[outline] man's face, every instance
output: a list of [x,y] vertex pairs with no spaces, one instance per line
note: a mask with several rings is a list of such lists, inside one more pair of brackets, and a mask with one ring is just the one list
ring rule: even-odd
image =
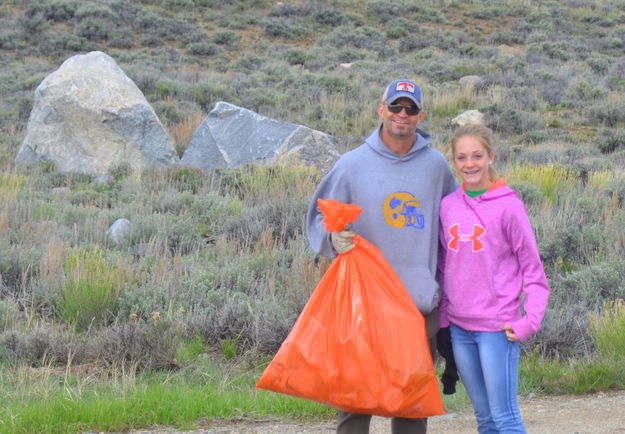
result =
[[[386,104],[380,104],[378,110],[379,116],[383,124],[383,128],[390,137],[399,138],[406,138],[414,136],[417,125],[423,121],[424,115],[423,111],[419,111],[419,113],[415,115],[409,115],[405,109],[403,109],[398,113],[393,113]],[[395,106],[400,105],[406,107],[413,107],[415,106],[414,102],[407,98],[399,98],[390,105]]]

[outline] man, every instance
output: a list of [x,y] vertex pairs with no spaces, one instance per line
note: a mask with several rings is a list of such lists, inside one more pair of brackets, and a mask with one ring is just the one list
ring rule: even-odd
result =
[[[417,127],[425,120],[420,87],[411,80],[402,79],[394,81],[388,86],[378,107],[381,126],[372,133],[361,146],[342,155],[330,172],[322,179],[312,199],[307,215],[307,235],[312,248],[319,254],[332,258],[348,251],[354,246],[352,239],[355,232],[377,246],[404,283],[413,300],[425,317],[430,349],[433,354],[438,323],[437,308],[440,296],[436,280],[439,216],[439,205],[442,197],[454,191],[458,186],[443,155],[430,147],[431,136]],[[328,233],[322,225],[323,218],[317,206],[317,198],[330,199],[358,205],[364,210],[352,227],[340,232]],[[336,433],[368,433],[371,415],[340,412]],[[426,433],[427,419],[392,418],[392,433]]]

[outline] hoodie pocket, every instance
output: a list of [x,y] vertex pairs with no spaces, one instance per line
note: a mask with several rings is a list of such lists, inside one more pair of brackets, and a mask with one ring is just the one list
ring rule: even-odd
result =
[[400,268],[395,270],[398,274],[412,299],[419,309],[422,314],[426,315],[433,311],[438,306],[440,299],[440,288],[434,277],[428,268],[424,267],[412,267],[408,268]]

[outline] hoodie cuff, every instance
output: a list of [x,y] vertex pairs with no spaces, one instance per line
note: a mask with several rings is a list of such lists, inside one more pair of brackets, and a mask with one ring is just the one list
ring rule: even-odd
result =
[[531,327],[529,327],[524,319],[518,321],[511,324],[513,331],[517,338],[522,342],[528,339],[533,333]]
[[441,328],[445,328],[450,326],[450,322],[447,316],[446,312],[441,312],[439,309],[439,327]]

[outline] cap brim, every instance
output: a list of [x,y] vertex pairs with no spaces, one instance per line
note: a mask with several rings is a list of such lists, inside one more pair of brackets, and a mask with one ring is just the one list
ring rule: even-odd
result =
[[404,94],[395,94],[392,100],[387,100],[388,105],[393,103],[399,99],[403,98],[407,98],[414,102],[415,105],[420,109],[421,109],[421,104],[413,95],[408,93],[404,93]]

